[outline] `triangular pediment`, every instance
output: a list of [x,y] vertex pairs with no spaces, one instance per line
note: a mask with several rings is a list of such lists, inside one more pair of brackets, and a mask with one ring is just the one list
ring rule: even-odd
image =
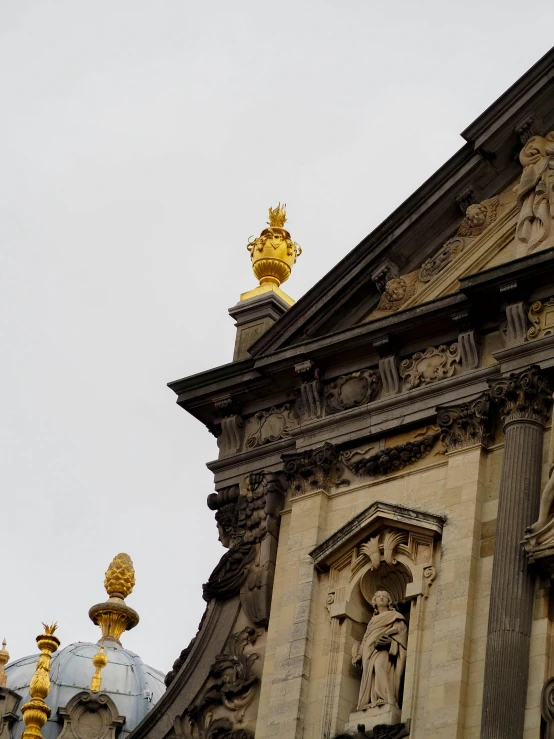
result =
[[[406,201],[343,259],[250,347],[249,352],[254,358],[293,347],[431,302],[456,293],[461,279],[529,254],[522,215],[527,207],[533,209],[526,187],[537,187],[536,175],[554,144],[544,135],[554,128],[554,100],[551,94],[551,78],[554,73],[554,50],[551,50],[461,134],[468,142]],[[405,294],[390,308],[383,312],[384,296],[391,279],[403,279],[408,285],[391,285],[398,296],[405,287]],[[546,143],[537,166],[531,147],[526,158],[521,152],[538,136]],[[539,248],[549,248],[554,242],[547,239]],[[486,214],[486,223],[479,223],[484,210]],[[554,195],[549,207],[554,211]],[[531,219],[527,225],[535,229]]]

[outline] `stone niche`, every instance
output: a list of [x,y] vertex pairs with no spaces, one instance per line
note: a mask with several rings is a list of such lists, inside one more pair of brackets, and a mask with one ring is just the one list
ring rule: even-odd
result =
[[[444,518],[382,502],[376,502],[355,517],[310,553],[317,569],[328,574],[328,593],[326,602],[331,622],[329,656],[323,711],[323,738],[327,739],[341,732],[356,734],[361,723],[367,731],[378,725],[400,725],[409,721],[416,697],[422,634],[422,619],[426,600],[435,577]],[[384,636],[385,648],[371,646],[378,635],[398,631],[393,637]],[[389,603],[384,596],[377,596],[375,608],[370,604],[379,591],[389,593]],[[383,677],[386,684],[386,700],[383,700]],[[367,630],[374,615],[378,617]]]

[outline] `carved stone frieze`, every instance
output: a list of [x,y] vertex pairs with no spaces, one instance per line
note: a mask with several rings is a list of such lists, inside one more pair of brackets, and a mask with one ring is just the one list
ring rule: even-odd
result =
[[259,688],[259,678],[253,671],[253,665],[261,656],[251,649],[262,630],[247,626],[239,632],[232,634],[228,642],[226,651],[217,655],[210,669],[208,680],[193,705],[189,707],[185,713],[175,719],[174,726],[177,736],[186,739],[253,739],[253,733],[243,725],[248,707],[252,704]]
[[554,297],[550,297],[549,299],[541,301],[542,300],[535,301],[531,306],[528,313],[528,319],[532,325],[527,332],[527,336],[529,340],[545,337],[554,334]]
[[[208,601],[212,598],[224,600],[240,593],[242,606],[252,624],[263,625],[268,623],[280,519],[279,514],[283,504],[285,489],[285,478],[283,473],[251,473],[236,500],[236,526],[233,537],[229,537],[230,548],[223,556],[208,580],[203,586],[203,598]],[[210,495],[211,507],[216,505],[215,499]],[[222,495],[221,505],[230,505],[234,502],[225,503]],[[229,512],[230,521],[233,514]]]
[[449,346],[441,344],[438,348],[430,347],[422,352],[417,352],[410,358],[405,359],[401,362],[399,371],[404,383],[404,390],[410,390],[452,376],[459,370],[461,359],[459,343],[454,343]]
[[322,446],[316,449],[299,452],[283,454],[284,470],[289,480],[293,497],[318,489],[322,489],[329,492],[330,488],[340,482],[341,469],[339,463],[339,456],[333,444],[327,442]]
[[120,715],[114,702],[107,694],[88,691],[83,691],[72,697],[65,707],[58,708],[58,716],[63,722],[63,727],[59,735],[60,739],[105,739],[115,739],[121,730],[125,722],[125,717]]
[[364,457],[364,452],[359,450],[348,450],[340,453],[340,460],[355,476],[371,476],[382,475],[397,471],[418,461],[429,454],[439,439],[441,433],[438,429],[421,437],[393,447],[386,447],[368,457]]
[[247,435],[245,446],[248,450],[270,443],[277,441],[288,436],[291,428],[295,427],[298,423],[294,410],[289,403],[282,406],[270,408],[256,413],[252,418],[248,419]]
[[477,203],[469,204],[465,212],[465,216],[457,230],[457,235],[463,237],[475,238],[485,231],[487,227],[496,221],[499,201],[499,196]]
[[396,277],[388,281],[380,300],[375,310],[377,312],[394,312],[400,309],[409,299],[415,295],[418,285],[418,270],[400,277]]
[[490,404],[487,393],[481,397],[469,403],[464,403],[457,406],[442,407],[437,409],[437,422],[442,432],[442,438],[445,442],[449,451],[475,444],[487,444],[490,438]]
[[366,369],[339,377],[324,387],[324,399],[326,412],[331,414],[368,403],[377,397],[381,389],[381,378],[378,372]]
[[518,201],[521,207],[516,228],[516,236],[519,242],[524,246],[525,252],[529,253],[539,248],[543,249],[552,246],[554,242],[554,231],[552,223],[554,216],[554,130],[544,136],[530,136],[519,155],[520,161],[524,169],[516,189]]
[[428,282],[441,272],[444,269],[462,252],[465,246],[465,240],[458,236],[448,240],[442,247],[438,253],[423,263],[419,271],[418,278],[423,282]]
[[518,420],[536,421],[542,425],[547,422],[552,400],[552,390],[547,379],[542,373],[539,366],[535,365],[520,373],[511,373],[508,378],[503,378],[492,383],[490,387],[490,398],[499,405],[501,417],[505,423]]

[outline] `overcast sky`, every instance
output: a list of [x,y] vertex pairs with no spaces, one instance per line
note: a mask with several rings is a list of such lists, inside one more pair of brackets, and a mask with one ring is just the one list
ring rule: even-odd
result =
[[464,143],[458,134],[551,46],[554,8],[545,3],[533,9],[515,0],[455,3],[442,0],[249,2],[170,0],[5,0],[0,4],[1,134],[0,204],[1,284],[1,529],[2,585],[0,628],[13,659],[33,652],[41,620],[58,619],[61,644],[98,639],[100,630],[88,621],[88,607],[104,599],[103,580],[106,567],[115,553],[128,551],[136,566],[137,586],[128,603],[140,612],[141,622],[122,642],[164,672],[192,637],[204,607],[200,588],[223,552],[205,498],[214,488],[205,462],[218,456],[215,438],[177,406],[166,382],[231,361],[235,327],[226,310],[255,285],[245,242],[264,227],[268,206],[287,202],[291,234],[304,250],[285,289],[296,300]]

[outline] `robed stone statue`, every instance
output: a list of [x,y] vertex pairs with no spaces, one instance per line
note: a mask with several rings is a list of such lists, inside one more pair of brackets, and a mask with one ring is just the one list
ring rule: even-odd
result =
[[371,603],[374,609],[374,614],[369,622],[364,636],[356,655],[353,659],[353,664],[362,664],[362,677],[357,710],[380,707],[386,704],[398,706],[401,679],[405,668],[408,630],[405,618],[393,608],[391,595],[386,591],[380,590],[375,593]]

